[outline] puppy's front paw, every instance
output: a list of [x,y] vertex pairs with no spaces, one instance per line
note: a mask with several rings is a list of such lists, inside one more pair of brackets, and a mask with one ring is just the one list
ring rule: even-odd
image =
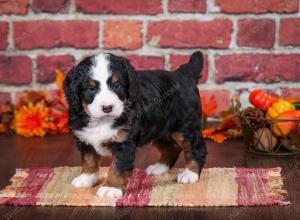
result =
[[194,183],[198,181],[199,177],[200,176],[196,173],[192,171],[187,168],[185,168],[182,172],[178,174],[177,178],[177,182],[180,183]]
[[114,198],[118,198],[122,197],[123,193],[123,191],[119,188],[105,186],[101,186],[98,190],[96,194],[97,194],[98,197],[105,197]]
[[159,175],[164,173],[169,170],[169,167],[165,164],[161,163],[157,163],[152,165],[151,165],[147,167],[146,171],[147,175]]
[[72,184],[75,187],[91,187],[95,185],[98,179],[98,177],[96,173],[88,174],[90,173],[82,173],[82,174],[73,179]]

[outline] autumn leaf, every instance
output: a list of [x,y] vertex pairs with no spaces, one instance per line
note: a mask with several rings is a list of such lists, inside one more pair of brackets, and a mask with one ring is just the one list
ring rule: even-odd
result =
[[222,122],[217,126],[213,128],[204,129],[202,132],[203,137],[211,139],[216,142],[221,143],[233,136],[238,136],[240,133],[239,120],[237,116],[233,115],[228,115],[222,119]]
[[0,133],[4,133],[6,130],[6,128],[4,124],[0,123]]
[[47,127],[50,133],[56,134],[61,133],[67,133],[69,132],[68,125],[68,114],[64,112],[61,113],[54,110],[50,109],[47,119]]
[[16,98],[16,102],[15,109],[18,109],[23,106],[28,104],[30,102],[34,104],[41,102],[45,100],[45,93],[42,91],[25,91],[23,92],[18,94]]
[[64,76],[62,72],[58,69],[56,69],[55,72],[56,76],[56,80],[55,81],[56,85],[58,88],[58,89],[62,90],[63,88],[63,82],[65,77]]
[[230,136],[224,132],[221,132],[217,133],[211,134],[205,137],[208,138],[218,143],[223,143],[225,140],[229,139]]
[[12,104],[8,102],[0,105],[0,133],[6,132],[10,129],[13,128],[13,122],[14,112]]
[[215,132],[217,130],[214,128],[206,128],[208,129],[204,129],[202,132],[203,137],[207,137]]
[[208,99],[210,100],[206,100],[206,97],[202,96],[200,96],[202,105],[202,114],[205,116],[211,116],[216,114],[217,104],[216,100],[214,95],[213,95]]

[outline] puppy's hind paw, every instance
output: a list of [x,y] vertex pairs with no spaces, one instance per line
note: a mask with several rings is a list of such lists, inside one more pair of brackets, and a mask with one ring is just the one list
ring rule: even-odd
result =
[[96,173],[88,174],[90,173],[82,173],[82,174],[73,179],[71,184],[75,187],[87,187],[85,188],[91,187],[95,185],[98,179],[98,177]]
[[177,182],[180,183],[194,183],[198,181],[199,177],[200,176],[196,173],[192,171],[187,168],[185,168],[182,172],[178,174],[177,178]]
[[118,188],[105,186],[101,186],[98,190],[96,194],[97,194],[98,197],[102,197],[115,198],[119,198],[123,196],[123,192],[122,190]]
[[161,163],[157,163],[152,165],[151,165],[147,167],[146,171],[147,175],[160,175],[164,173],[169,170],[169,167],[165,164]]

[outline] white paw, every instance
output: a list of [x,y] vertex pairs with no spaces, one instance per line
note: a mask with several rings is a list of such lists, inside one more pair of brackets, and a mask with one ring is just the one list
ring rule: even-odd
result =
[[105,197],[114,198],[118,198],[122,197],[123,193],[121,189],[113,187],[101,186],[98,190],[96,194],[97,194],[98,197]]
[[91,187],[95,185],[98,179],[98,175],[95,173],[90,174],[88,173],[82,173],[82,174],[78,176],[72,180],[72,185],[75,187]]
[[157,163],[152,165],[151,165],[147,167],[146,171],[147,175],[159,175],[164,173],[169,170],[169,167],[165,164],[161,163]]
[[178,174],[177,178],[177,182],[180,183],[194,183],[198,181],[199,177],[200,176],[196,173],[192,171],[187,168],[185,168],[182,172]]

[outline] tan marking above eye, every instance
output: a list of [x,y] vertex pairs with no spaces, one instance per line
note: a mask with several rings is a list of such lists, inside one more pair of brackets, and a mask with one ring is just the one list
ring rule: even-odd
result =
[[113,82],[111,83],[116,83],[119,79],[117,75],[113,74],[112,77],[111,81]]
[[89,82],[89,86],[93,88],[95,88],[97,86],[97,82],[94,80],[90,80]]

